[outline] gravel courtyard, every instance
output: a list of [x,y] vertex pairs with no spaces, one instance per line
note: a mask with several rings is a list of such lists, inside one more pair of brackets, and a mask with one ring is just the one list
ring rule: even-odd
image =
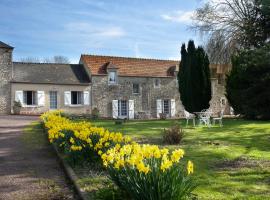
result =
[[[68,185],[67,181],[64,174],[61,169],[57,160],[44,135],[42,135],[42,131],[40,131],[40,136],[36,137],[32,136],[31,129],[27,130],[27,126],[33,122],[38,120],[38,117],[28,116],[0,116],[0,200],[12,200],[16,199],[21,200],[33,199],[37,200],[54,199],[76,199],[73,194],[72,190]],[[40,124],[37,124],[33,127],[40,128]]]

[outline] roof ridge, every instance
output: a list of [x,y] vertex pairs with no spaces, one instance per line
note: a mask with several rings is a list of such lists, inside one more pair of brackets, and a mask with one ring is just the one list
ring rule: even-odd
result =
[[106,57],[118,58],[125,59],[130,59],[141,60],[145,60],[160,61],[169,61],[176,62],[180,62],[180,59],[178,60],[163,59],[151,58],[134,57],[124,56],[116,56],[106,55],[90,54],[81,54],[81,56],[91,56]]
[[46,65],[44,64],[55,65],[83,65],[81,64],[77,63],[79,64],[69,63],[49,63],[35,62],[27,62],[13,61],[13,63],[22,64],[42,64]]

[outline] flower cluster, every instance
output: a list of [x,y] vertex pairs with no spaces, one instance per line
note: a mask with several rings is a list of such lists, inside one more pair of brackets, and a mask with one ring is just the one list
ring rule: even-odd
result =
[[91,154],[92,152],[100,159],[107,170],[111,178],[119,187],[128,192],[130,196],[137,200],[144,196],[144,199],[157,199],[156,197],[160,197],[159,199],[183,199],[190,195],[196,186],[189,174],[193,173],[193,163],[189,160],[186,169],[186,173],[182,168],[183,162],[180,162],[184,155],[184,150],[178,149],[171,151],[166,148],[161,148],[156,145],[143,144],[139,144],[133,141],[129,137],[124,136],[120,133],[111,132],[101,127],[95,127],[90,122],[80,121],[76,122],[62,116],[61,111],[45,112],[41,117],[47,130],[49,141],[58,145],[63,149],[67,156],[76,160],[83,157],[83,160],[92,159]]
[[[173,164],[178,163],[183,156],[185,152],[181,149],[175,150],[170,154],[168,149],[165,148],[161,149],[156,145],[151,145],[147,144],[141,145],[134,143],[132,144],[128,144],[123,146],[117,145],[113,148],[109,149],[106,153],[102,154],[101,157],[103,161],[104,167],[110,165],[116,169],[127,167],[136,168],[140,172],[147,174],[153,170],[153,167],[158,167],[163,172],[173,166]],[[152,164],[155,162],[155,165]]]
[[59,146],[68,148],[72,151],[80,151],[84,148],[90,148],[97,152],[100,154],[104,151],[118,144],[127,144],[131,142],[130,137],[124,136],[120,133],[111,132],[101,127],[95,127],[89,122],[82,121],[78,122],[75,122],[61,116],[61,111],[55,111],[44,113],[41,117],[44,123],[45,127],[48,131],[48,138],[51,143],[55,142],[60,144]]

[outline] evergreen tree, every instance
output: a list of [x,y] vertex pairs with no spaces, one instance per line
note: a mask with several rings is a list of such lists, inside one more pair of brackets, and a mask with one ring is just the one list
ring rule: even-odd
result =
[[196,48],[194,43],[191,39],[188,43],[188,47],[186,51],[185,43],[181,46],[181,58],[180,67],[178,75],[178,79],[180,96],[182,103],[187,111],[192,113],[201,111],[201,110],[209,108],[209,102],[211,99],[211,88],[210,75],[209,62],[208,57],[203,48],[201,47]]
[[270,65],[270,58],[269,54],[270,50],[270,44],[265,46],[257,49],[247,50],[242,50],[239,54],[234,56],[232,60],[232,69],[226,80],[226,95],[228,100],[230,104],[234,109],[235,112],[242,115],[247,118],[252,119],[270,119]]

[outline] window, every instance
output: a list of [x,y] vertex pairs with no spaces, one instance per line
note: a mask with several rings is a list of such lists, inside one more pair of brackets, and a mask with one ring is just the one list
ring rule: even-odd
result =
[[37,92],[35,91],[23,91],[23,103],[26,105],[37,105]]
[[140,85],[137,83],[133,83],[133,94],[139,94],[140,92]]
[[154,79],[154,88],[159,88],[160,86],[160,79]]
[[108,80],[109,84],[116,84],[116,72],[114,71],[110,71],[109,74]]
[[168,114],[169,116],[170,112],[170,100],[163,100],[163,112],[164,114]]
[[123,117],[123,116],[127,116],[127,101],[125,100],[119,100],[118,103],[118,116]]
[[57,109],[57,91],[51,91],[49,92],[50,98],[50,109]]
[[83,100],[82,96],[83,98],[83,93],[80,91],[71,91],[71,104],[74,105],[82,105],[83,103],[82,98]]

